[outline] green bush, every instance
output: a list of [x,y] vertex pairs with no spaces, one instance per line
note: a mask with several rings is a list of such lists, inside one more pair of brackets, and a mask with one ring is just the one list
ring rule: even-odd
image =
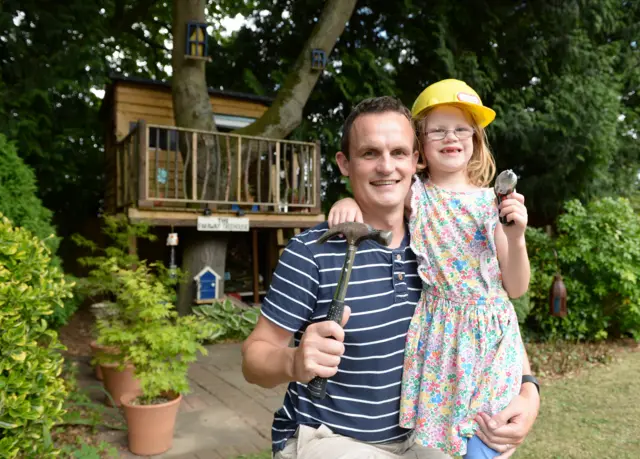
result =
[[99,345],[120,349],[120,355],[101,355],[98,360],[102,363],[112,362],[119,363],[127,362],[133,364],[136,376],[140,381],[142,391],[141,404],[148,404],[168,393],[186,393],[190,390],[187,376],[189,364],[196,360],[198,351],[206,355],[206,351],[201,342],[212,333],[212,325],[207,322],[200,321],[193,315],[179,317],[172,303],[172,291],[151,272],[145,261],[141,261],[135,268],[124,269],[117,266],[116,260],[112,258],[105,261],[104,270],[112,273],[112,293],[116,299],[115,307],[118,313],[97,320],[98,340]]
[[17,226],[26,228],[40,239],[45,240],[52,253],[56,253],[60,240],[55,236],[55,229],[52,223],[52,212],[43,206],[37,195],[37,188],[35,174],[24,162],[19,156],[14,145],[6,139],[4,135],[0,134],[0,212]]
[[255,327],[257,323],[260,313],[258,308],[252,307],[244,309],[233,304],[228,298],[223,301],[214,301],[213,303],[196,306],[192,308],[195,315],[211,323],[216,325],[211,335],[206,338],[208,342],[217,342],[225,340],[236,340],[238,341],[246,339]]
[[[548,339],[583,340],[600,340],[611,336],[630,335],[640,340],[640,216],[634,212],[628,200],[621,198],[604,198],[590,202],[586,207],[576,200],[565,204],[565,212],[557,221],[557,239],[553,240],[539,229],[527,229],[527,241],[532,273],[529,295],[532,307],[527,322],[527,328],[539,338]],[[548,305],[549,291],[556,268],[553,251],[554,247],[558,254],[558,262],[567,290],[568,315],[564,319],[549,315]]]
[[204,339],[214,333],[215,325],[192,316],[179,317],[174,307],[176,296],[174,288],[180,280],[180,273],[173,274],[161,263],[149,263],[128,252],[128,241],[131,236],[152,239],[147,227],[139,225],[131,225],[124,219],[107,216],[103,230],[113,243],[102,250],[80,236],[74,236],[76,242],[91,249],[96,254],[79,260],[85,265],[91,267],[89,277],[83,280],[83,288],[96,294],[106,295],[108,300],[104,302],[109,312],[97,320],[97,342],[102,345],[119,349],[119,354],[100,354],[96,360],[101,363],[129,363],[134,365],[136,376],[140,381],[143,394],[140,401],[144,404],[151,403],[168,392],[186,393],[190,390],[187,376],[189,364],[196,360],[198,352],[205,354],[206,350],[201,344]]
[[[60,243],[60,238],[55,236],[56,230],[52,223],[53,213],[43,205],[37,195],[37,187],[35,175],[31,169],[19,156],[14,145],[6,139],[4,135],[0,134],[0,210],[16,227],[23,227],[45,242],[53,255],[53,262],[56,266],[61,267],[61,260],[55,255]],[[82,299],[75,295],[54,306],[54,310],[47,318],[50,327],[56,329],[67,323],[69,319],[77,309]],[[73,283],[74,279],[72,276],[67,276],[67,283]]]
[[63,379],[59,376],[62,370],[63,358],[58,351],[65,348],[59,343],[56,331],[48,329],[47,318],[51,315],[54,305],[59,305],[71,295],[71,286],[66,283],[63,275],[52,262],[50,250],[45,243],[23,228],[15,228],[8,219],[0,215],[0,331],[0,424],[0,450],[4,457],[14,458],[20,453],[23,457],[51,457],[57,454],[50,440],[50,432],[53,425],[61,419],[66,392]]

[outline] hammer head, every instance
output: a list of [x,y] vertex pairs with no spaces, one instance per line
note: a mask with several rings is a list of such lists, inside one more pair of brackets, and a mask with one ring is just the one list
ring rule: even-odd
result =
[[347,244],[357,246],[364,240],[371,239],[387,247],[392,241],[392,231],[383,231],[374,229],[370,226],[359,222],[344,222],[330,229],[317,240],[318,243],[323,243],[336,235],[341,234],[346,238]]

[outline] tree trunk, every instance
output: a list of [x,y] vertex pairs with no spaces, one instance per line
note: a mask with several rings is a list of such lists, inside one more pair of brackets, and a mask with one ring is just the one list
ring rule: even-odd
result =
[[184,237],[186,243],[183,250],[181,269],[187,272],[186,278],[179,289],[177,311],[182,315],[191,313],[191,307],[196,297],[196,285],[193,278],[205,265],[210,267],[221,277],[219,297],[224,291],[224,281],[225,265],[227,245],[227,237],[226,233],[220,233],[198,232],[196,229],[184,231],[186,237]]
[[[186,24],[190,21],[205,22],[205,0],[173,0],[173,40],[172,63],[173,70],[172,90],[174,117],[177,126],[213,132],[217,131],[214,121],[205,75],[205,61],[185,58],[186,36]],[[227,242],[227,235],[223,233],[200,233],[196,230],[185,232],[182,268],[186,273],[185,279],[179,289],[177,310],[181,314],[189,314],[194,301],[196,289],[193,278],[204,266],[209,266],[224,279]],[[210,142],[199,142],[198,150],[206,153],[208,159],[213,155],[217,159],[215,145]],[[206,168],[207,160],[199,161],[198,174],[212,173],[213,168]],[[208,187],[218,185],[209,176]],[[220,295],[224,292],[224,281],[222,281]],[[204,179],[199,183],[204,183]]]
[[328,58],[354,10],[357,0],[327,0],[319,19],[287,77],[283,86],[278,92],[276,98],[269,108],[260,118],[250,125],[233,132],[235,133],[280,139],[290,134],[301,122],[304,107],[322,71],[311,69],[311,49],[320,49],[324,50]]
[[177,126],[213,132],[217,131],[214,121],[205,75],[205,61],[185,58],[187,24],[189,21],[206,22],[204,12],[206,0],[173,0],[173,39],[172,62],[173,71],[172,82],[172,91],[174,118]]
[[[311,69],[311,49],[322,49],[329,56],[353,12],[357,0],[327,0],[318,21],[271,107],[255,122],[235,133],[283,139],[300,124],[304,107],[322,71]],[[207,131],[216,131],[205,75],[205,60],[185,59],[186,35],[186,24],[190,21],[205,22],[205,0],[173,0],[173,40],[172,63],[173,68],[172,89],[174,117],[177,126]],[[180,288],[178,308],[181,314],[189,313],[194,297],[193,277],[207,264],[221,276],[225,275],[226,235],[218,233],[200,234],[196,233],[193,237],[186,237],[183,258],[183,269],[188,271],[185,282]],[[214,156],[217,151],[214,147],[205,148],[198,143],[198,150]],[[216,171],[227,166],[219,156]],[[215,183],[217,191],[223,184]],[[198,165],[198,176],[201,171]]]

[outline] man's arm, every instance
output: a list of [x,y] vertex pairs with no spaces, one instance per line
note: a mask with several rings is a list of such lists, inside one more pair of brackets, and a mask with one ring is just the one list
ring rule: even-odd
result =
[[[305,332],[299,346],[294,348],[288,346],[293,334],[261,316],[254,330],[243,344],[242,352],[243,356],[242,369],[244,377],[248,382],[268,388],[272,388],[280,384],[293,381],[308,382],[316,376],[329,378],[336,374],[340,358],[344,351],[344,330],[336,323],[332,321],[326,321],[310,325]],[[345,307],[343,326],[349,315],[349,308]]]
[[[248,382],[268,388],[291,381],[309,382],[314,376],[331,377],[336,373],[340,358],[344,351],[344,331],[338,324],[332,321],[310,323],[312,314],[316,308],[319,280],[318,266],[311,251],[303,241],[297,237],[292,239],[284,250],[274,273],[270,288],[261,308],[261,315],[255,328],[243,345],[243,374]],[[294,333],[299,330],[304,332],[298,346],[294,348],[288,346]],[[346,307],[344,318],[348,317],[349,311]]]
[[[480,428],[477,432],[478,437],[486,444],[495,450],[504,453],[498,458],[505,459],[512,455],[515,447],[523,442],[533,425],[537,417],[540,404],[540,398],[538,390],[535,384],[529,382],[521,385],[520,392],[504,410],[492,417],[484,413],[479,413],[475,419]],[[527,354],[525,349],[523,364],[523,375],[531,375],[531,369]]]

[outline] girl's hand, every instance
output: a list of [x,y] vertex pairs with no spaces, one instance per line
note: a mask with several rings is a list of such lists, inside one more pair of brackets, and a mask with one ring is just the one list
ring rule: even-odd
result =
[[524,196],[514,191],[501,202],[499,207],[500,217],[504,216],[508,222],[515,222],[511,225],[503,225],[502,228],[509,242],[516,241],[524,238],[525,231],[527,226],[528,220],[527,210],[524,204]]
[[328,217],[328,222],[329,228],[344,222],[354,222],[364,223],[361,211],[355,200],[351,198],[345,198],[335,202],[330,211]]

